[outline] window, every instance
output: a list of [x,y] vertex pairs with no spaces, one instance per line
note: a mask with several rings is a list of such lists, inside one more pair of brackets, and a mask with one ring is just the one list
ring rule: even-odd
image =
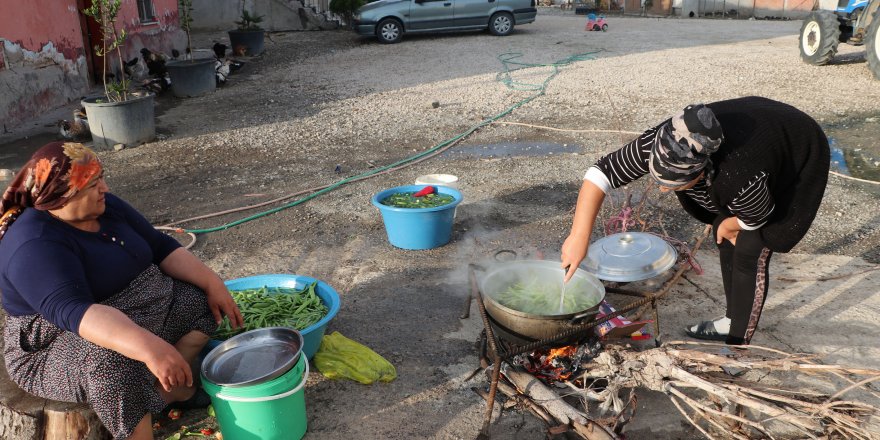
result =
[[139,17],[141,23],[152,23],[157,21],[155,16],[155,12],[152,0],[137,0],[137,4]]

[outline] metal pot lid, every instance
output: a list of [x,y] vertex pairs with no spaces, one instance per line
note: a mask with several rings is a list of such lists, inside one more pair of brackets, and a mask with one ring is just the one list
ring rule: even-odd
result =
[[299,359],[303,345],[303,338],[297,330],[284,327],[270,327],[249,331],[232,337],[211,350],[202,363],[201,372],[210,382],[221,386],[236,387],[254,385],[272,380],[282,375],[291,369]]
[[609,281],[626,282],[644,280],[661,274],[673,266],[677,259],[677,254],[674,248],[664,240],[656,235],[639,232],[626,232],[610,235],[598,240],[589,247],[586,265],[586,269],[595,274],[600,279]]

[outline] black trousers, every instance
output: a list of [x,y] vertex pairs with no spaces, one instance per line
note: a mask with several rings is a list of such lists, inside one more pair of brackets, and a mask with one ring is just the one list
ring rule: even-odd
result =
[[[735,246],[725,239],[719,246],[721,271],[727,306],[726,316],[732,320],[730,330],[726,343],[736,345],[749,344],[758,324],[765,302],[769,285],[769,265],[772,251],[765,246],[758,231],[739,231]],[[714,231],[717,238],[717,223]]]

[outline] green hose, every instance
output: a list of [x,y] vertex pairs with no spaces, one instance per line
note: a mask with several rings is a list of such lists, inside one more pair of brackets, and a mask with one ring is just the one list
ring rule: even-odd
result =
[[[497,57],[505,69],[496,75],[496,79],[510,89],[517,91],[532,91],[537,92],[512,105],[503,111],[469,128],[465,131],[440,143],[425,151],[391,164],[340,180],[327,187],[302,198],[275,208],[252,215],[220,226],[202,229],[183,229],[183,232],[197,234],[209,233],[227,229],[298,205],[331,191],[354,180],[369,176],[419,159],[466,137],[483,127],[504,117],[520,107],[545,94],[547,86],[560,72],[560,68],[567,66],[575,62],[595,59],[594,55],[602,50],[598,50],[590,52],[577,54],[549,64],[537,64],[515,61],[524,54],[515,52],[503,53]],[[542,82],[534,84],[515,81],[512,77],[512,73],[519,70],[540,67],[549,67],[553,70]]]

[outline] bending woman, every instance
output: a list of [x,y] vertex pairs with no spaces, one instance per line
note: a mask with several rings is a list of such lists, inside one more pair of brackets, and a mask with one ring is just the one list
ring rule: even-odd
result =
[[727,307],[725,316],[686,327],[686,333],[695,338],[725,341],[729,344],[748,344],[756,330],[769,287],[769,263],[772,252],[788,252],[803,238],[815,217],[824,194],[830,162],[830,149],[824,132],[811,117],[791,106],[762,97],[747,97],[700,105],[689,106],[672,118],[649,130],[622,148],[603,157],[587,171],[579,195],[571,232],[562,247],[562,266],[570,268],[565,277],[570,278],[587,253],[591,232],[600,207],[607,192],[649,174],[664,192],[674,191],[685,211],[704,223],[712,224],[720,253],[720,264]]
[[219,276],[171,238],[156,230],[140,213],[108,191],[101,164],[94,152],[80,144],[55,142],[40,148],[16,176],[0,201],[0,285],[2,304],[8,316],[4,333],[6,366],[12,379],[25,391],[41,397],[61,401],[89,403],[115,438],[152,439],[151,413],[160,412],[168,403],[190,399],[195,392],[193,367],[198,354],[225,314],[236,328],[241,325],[241,314]]

